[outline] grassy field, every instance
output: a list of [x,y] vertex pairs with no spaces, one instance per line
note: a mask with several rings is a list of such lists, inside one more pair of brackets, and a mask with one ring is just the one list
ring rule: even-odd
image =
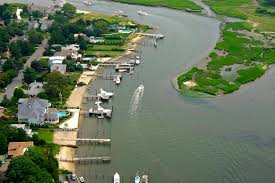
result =
[[37,130],[38,134],[38,138],[43,140],[47,143],[49,144],[53,143],[53,133],[55,132],[53,132],[48,129],[41,129]]
[[229,16],[242,19],[249,21],[247,22],[255,23],[256,27],[256,31],[262,32],[265,31],[275,31],[275,26],[274,21],[275,17],[270,16],[266,15],[259,15],[254,12],[258,8],[264,8],[268,10],[274,11],[275,9],[270,7],[263,7],[259,4],[258,4],[256,0],[203,0],[204,2],[210,6],[212,10],[221,15]]
[[202,8],[194,3],[190,0],[113,0],[113,1],[125,3],[136,4],[148,6],[161,6],[169,8],[177,9],[182,10],[188,9],[197,10],[201,10]]

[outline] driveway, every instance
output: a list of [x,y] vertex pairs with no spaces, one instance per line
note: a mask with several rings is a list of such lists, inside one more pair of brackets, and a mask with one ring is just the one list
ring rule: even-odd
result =
[[22,85],[23,81],[23,72],[27,67],[31,67],[31,63],[35,60],[40,60],[43,55],[43,54],[45,51],[45,49],[48,45],[47,40],[44,40],[39,46],[29,59],[27,61],[24,65],[23,69],[19,71],[19,73],[6,88],[4,95],[6,95],[8,99],[11,99],[13,95],[15,88],[21,85]]

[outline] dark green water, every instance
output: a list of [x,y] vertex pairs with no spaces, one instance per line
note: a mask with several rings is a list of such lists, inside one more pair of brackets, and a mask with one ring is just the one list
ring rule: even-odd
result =
[[[129,13],[130,17],[142,23],[159,27],[159,31],[165,34],[165,39],[159,45],[157,49],[147,46],[142,47],[141,65],[137,67],[133,76],[126,76],[119,87],[114,86],[110,81],[96,80],[93,84],[93,89],[103,88],[107,90],[113,90],[116,94],[111,104],[114,108],[114,114],[111,122],[88,118],[84,118],[80,125],[79,137],[112,137],[112,146],[79,146],[77,150],[77,157],[107,155],[113,157],[110,165],[83,165],[77,166],[78,174],[84,176],[87,182],[111,182],[111,177],[117,170],[123,177],[124,182],[133,182],[130,177],[135,175],[137,171],[141,172],[149,169],[151,174],[151,182],[158,183],[171,183],[175,182],[194,183],[273,183],[275,179],[275,97],[275,73],[273,68],[262,78],[250,84],[244,86],[236,93],[222,97],[205,99],[180,96],[173,88],[170,81],[176,73],[198,64],[203,57],[207,55],[214,46],[219,34],[219,23],[212,19],[167,9],[142,7],[102,1],[95,1],[96,5],[88,8],[75,1],[75,5],[84,10],[95,10],[108,13],[121,9]],[[130,103],[133,93],[140,84],[144,84],[145,90],[139,109],[135,115],[129,115]],[[140,17],[135,13],[140,9],[149,12],[150,16]],[[87,103],[83,108],[89,108],[93,103]],[[106,69],[106,73],[113,72]]]

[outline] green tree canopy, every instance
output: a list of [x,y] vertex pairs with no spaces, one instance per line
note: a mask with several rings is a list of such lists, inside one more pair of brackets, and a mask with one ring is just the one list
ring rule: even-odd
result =
[[0,154],[5,154],[7,152],[8,144],[7,138],[4,134],[0,133]]
[[73,5],[69,3],[65,3],[63,7],[62,6],[62,10],[64,14],[64,15],[69,16],[67,17],[71,18],[75,17],[76,13],[76,9]]
[[13,95],[15,98],[20,99],[18,98],[23,98],[25,94],[24,95],[24,91],[20,88],[15,88]]
[[52,183],[54,182],[51,177],[51,176],[47,171],[43,170],[40,169],[38,165],[37,165],[27,156],[20,156],[12,159],[8,168],[7,172],[7,176],[9,180],[9,182],[14,183],[34,183],[39,182],[48,183]]
[[46,92],[48,96],[56,98],[57,97],[59,97],[59,94],[64,92],[68,84],[68,80],[66,76],[62,75],[60,72],[56,71],[55,71],[51,73],[49,73],[46,77],[46,81],[47,83],[44,88],[45,88],[45,92]]
[[32,68],[27,68],[24,72],[24,78],[25,82],[29,83],[28,84],[33,82],[37,79],[37,75],[36,71]]
[[29,40],[30,43],[36,45],[41,43],[43,39],[43,34],[33,29],[28,32]]

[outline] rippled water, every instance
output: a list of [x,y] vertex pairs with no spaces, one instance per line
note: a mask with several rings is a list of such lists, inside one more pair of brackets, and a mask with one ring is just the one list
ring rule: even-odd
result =
[[[111,165],[81,165],[77,167],[78,173],[84,176],[88,182],[110,182],[113,174],[117,171],[123,176],[123,182],[132,182],[131,176],[135,176],[137,171],[141,172],[149,169],[151,176],[151,182],[164,183],[182,182],[187,183],[273,183],[275,179],[275,119],[275,73],[273,68],[262,78],[250,84],[244,86],[236,93],[222,97],[205,99],[180,96],[173,88],[170,82],[175,74],[196,64],[213,48],[218,37],[219,21],[186,13],[162,8],[143,7],[102,1],[95,1],[96,5],[89,7],[84,6],[74,0],[75,5],[84,10],[94,10],[109,13],[120,10],[126,11],[134,19],[140,22],[159,27],[159,31],[166,35],[165,40],[161,41],[156,49],[146,44],[142,49],[142,64],[135,69],[135,75],[124,77],[120,86],[115,86],[113,82],[98,80],[93,83],[93,88],[97,89],[102,87],[107,90],[113,90],[115,94],[114,98],[110,104],[104,104],[105,108],[113,106],[114,114],[111,121],[84,118],[80,126],[79,137],[112,137],[112,146],[78,146],[77,156],[107,155],[112,157]],[[144,84],[145,90],[140,108],[134,117],[128,113],[133,93],[140,84]],[[139,17],[136,13],[140,9],[150,13],[150,16]],[[83,106],[87,109],[92,106],[91,102]],[[47,3],[41,0],[37,1],[33,2]],[[111,69],[105,72],[113,72]]]

